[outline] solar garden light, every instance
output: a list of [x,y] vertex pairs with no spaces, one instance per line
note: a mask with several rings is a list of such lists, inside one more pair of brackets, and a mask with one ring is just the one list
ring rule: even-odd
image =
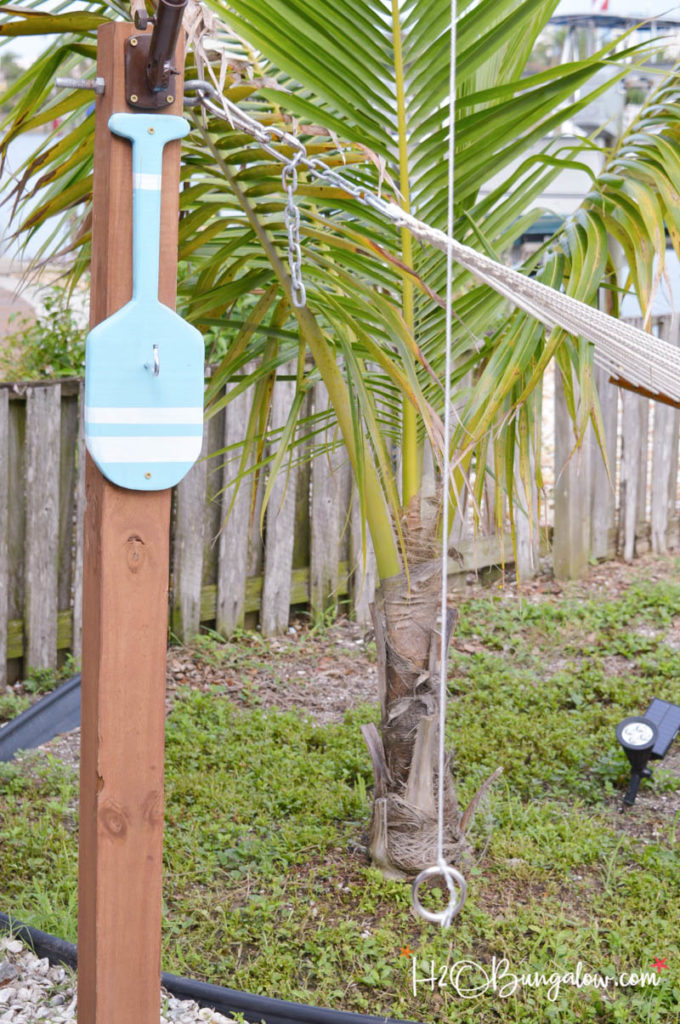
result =
[[634,804],[641,781],[652,776],[652,769],[648,767],[648,760],[664,758],[680,727],[680,706],[654,698],[644,715],[627,717],[616,727],[616,737],[627,755],[631,768],[631,775],[628,789],[623,799],[622,810]]

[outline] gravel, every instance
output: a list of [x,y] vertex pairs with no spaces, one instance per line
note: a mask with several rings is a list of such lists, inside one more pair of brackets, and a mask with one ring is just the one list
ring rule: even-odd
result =
[[[77,1021],[76,973],[69,969],[58,965],[51,966],[47,958],[41,959],[16,938],[0,938],[0,1024],[66,1024]],[[179,1000],[161,988],[159,1024],[234,1024],[233,1020],[209,1008],[200,1008],[195,1002]]]

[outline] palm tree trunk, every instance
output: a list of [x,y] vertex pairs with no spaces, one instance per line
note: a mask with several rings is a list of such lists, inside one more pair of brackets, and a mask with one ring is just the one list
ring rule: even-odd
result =
[[[439,720],[439,665],[441,638],[439,629],[440,577],[438,563],[429,561],[382,582],[372,611],[377,649],[381,734],[372,724],[362,729],[373,761],[375,792],[369,844],[372,861],[388,877],[406,879],[437,862],[437,816]],[[444,855],[449,863],[460,864],[468,849],[461,823],[456,794],[447,759],[444,786]],[[447,651],[457,613],[450,607],[445,624]]]

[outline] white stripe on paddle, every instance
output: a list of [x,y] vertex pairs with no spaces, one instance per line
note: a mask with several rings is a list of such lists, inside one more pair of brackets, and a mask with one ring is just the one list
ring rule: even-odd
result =
[[145,173],[135,173],[133,176],[133,188],[136,189],[151,191],[159,191],[161,188],[161,183],[162,179],[160,175]]
[[203,409],[194,407],[85,407],[85,421],[89,424],[111,424],[115,425],[132,424],[203,424]]

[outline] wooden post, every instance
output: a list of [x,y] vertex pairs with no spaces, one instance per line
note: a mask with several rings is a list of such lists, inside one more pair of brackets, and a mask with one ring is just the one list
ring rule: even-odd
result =
[[[82,1024],[158,1024],[160,1009],[161,872],[162,862],[165,682],[168,606],[170,491],[142,492],[123,490],[107,482],[88,457],[86,472],[85,564],[84,569],[80,831],[78,1020]],[[124,94],[124,40],[135,31],[131,24],[111,23],[99,29],[98,74],[105,79],[105,95],[97,100],[94,182],[91,321],[93,327],[122,306],[131,296],[131,145],[108,131],[109,115],[126,109]],[[159,299],[175,307],[180,147],[175,141],[165,148],[163,171],[163,209]],[[170,113],[181,113],[181,79],[174,79],[175,102],[167,107]]]

